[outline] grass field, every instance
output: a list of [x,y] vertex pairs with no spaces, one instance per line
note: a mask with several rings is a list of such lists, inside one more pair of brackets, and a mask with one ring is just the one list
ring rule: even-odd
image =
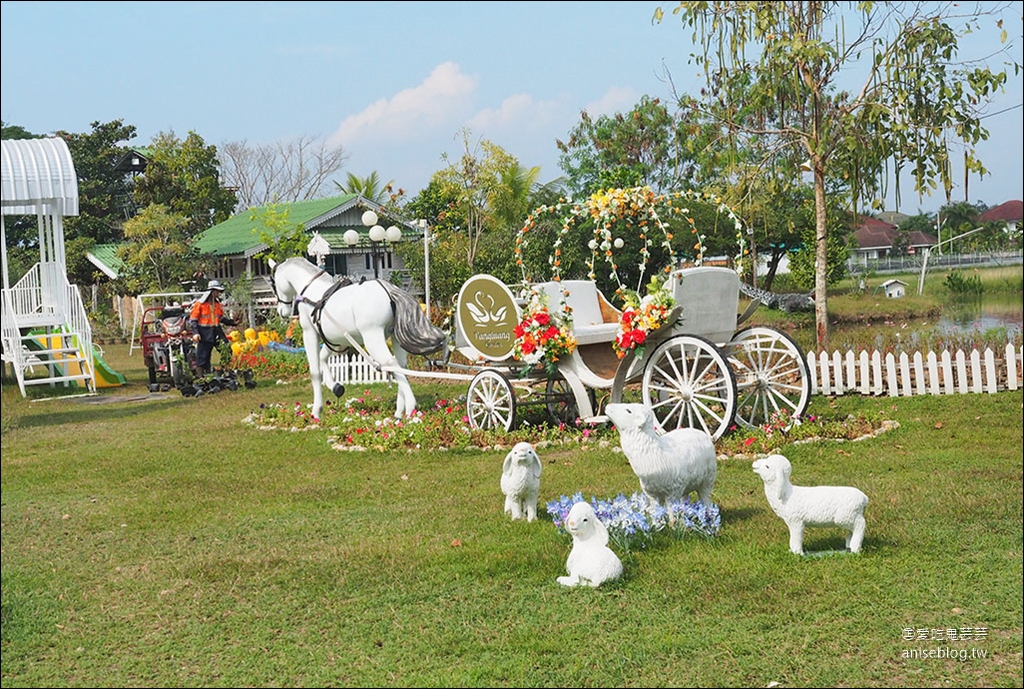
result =
[[[147,394],[140,354],[108,345],[106,360],[130,382],[91,398],[23,400],[14,381],[4,378],[2,403],[2,686],[102,686],[594,686],[1022,686],[1022,392],[891,399],[815,397],[810,412],[822,414],[884,414],[900,427],[861,442],[815,442],[785,447],[795,483],[855,485],[869,495],[867,536],[861,555],[834,553],[844,542],[838,529],[810,529],[804,545],[818,556],[790,555],[786,527],[770,510],[749,458],[722,459],[714,497],[724,521],[718,537],[660,541],[648,549],[623,553],[624,577],[593,591],[559,587],[571,543],[544,514],[534,523],[512,522],[504,514],[499,481],[504,450],[340,452],[330,447],[327,431],[260,431],[241,420],[262,404],[310,403],[309,384],[260,381],[257,388],[192,398]],[[576,491],[605,498],[639,489],[636,477],[616,447],[581,442],[542,449],[541,503]],[[413,383],[425,400],[439,387]],[[441,391],[453,398],[466,391],[460,386]]]

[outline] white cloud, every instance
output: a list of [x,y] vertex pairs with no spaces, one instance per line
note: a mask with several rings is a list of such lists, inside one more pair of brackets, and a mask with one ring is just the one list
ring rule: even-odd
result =
[[631,110],[639,100],[639,95],[634,88],[611,86],[601,98],[588,104],[584,108],[591,117],[598,117],[602,115],[612,115],[616,113]]
[[420,85],[399,92],[389,99],[381,99],[359,112],[344,119],[334,133],[328,138],[330,144],[350,146],[356,142],[364,143],[373,140],[394,142],[407,139],[429,127],[444,123],[469,105],[477,87],[478,79],[463,73],[457,63],[446,62],[437,66]]
[[486,131],[501,130],[511,126],[538,128],[549,122],[562,106],[555,101],[535,101],[530,94],[518,94],[504,99],[498,109],[486,109],[479,112],[468,121],[469,127],[474,131]]

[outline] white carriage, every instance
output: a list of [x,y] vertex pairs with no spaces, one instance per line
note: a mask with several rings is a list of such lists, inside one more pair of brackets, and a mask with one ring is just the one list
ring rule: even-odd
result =
[[[564,301],[571,309],[576,349],[557,363],[557,375],[552,376],[544,369],[513,360],[514,326],[520,322],[524,298],[490,275],[476,275],[463,285],[456,304],[455,347],[477,371],[470,381],[467,396],[467,413],[471,427],[512,429],[517,424],[517,409],[524,405],[543,404],[554,421],[605,422],[601,409],[605,403],[621,401],[626,390],[639,388],[643,403],[653,409],[663,429],[686,427],[704,428],[716,440],[736,425],[747,427],[763,426],[780,412],[790,418],[802,415],[809,401],[810,387],[805,355],[789,335],[766,326],[737,329],[758,305],[756,301],[739,316],[739,275],[724,267],[692,267],[670,272],[666,285],[676,303],[667,326],[652,331],[639,356],[634,349],[620,359],[612,347],[621,314],[590,280],[566,280],[533,285],[553,306]],[[597,391],[605,392],[599,405]]]

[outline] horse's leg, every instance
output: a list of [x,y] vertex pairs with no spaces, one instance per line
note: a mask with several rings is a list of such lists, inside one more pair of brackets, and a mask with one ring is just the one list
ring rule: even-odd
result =
[[303,332],[303,341],[308,363],[313,391],[313,401],[312,414],[318,421],[321,417],[323,409],[322,374],[319,337],[315,328],[308,318],[302,318]]
[[[335,396],[339,398],[344,394],[345,389],[344,385],[335,380],[329,364],[330,358],[339,352],[324,346],[323,346],[320,351],[320,360],[323,383],[324,387],[332,391]],[[343,350],[342,354],[346,353]]]
[[[363,332],[363,344],[368,354],[379,364],[386,367],[394,367],[398,366],[404,368],[404,362],[399,362],[398,358],[389,349],[384,331],[378,327],[368,332]],[[400,418],[413,414],[415,410],[415,399],[405,375],[399,372],[391,371],[398,386],[395,417]],[[403,359],[405,353],[402,351]],[[396,346],[396,351],[400,351]]]
[[[398,385],[398,389],[399,399],[401,407],[398,411],[404,411],[405,416],[413,416],[417,406],[417,401],[407,377],[403,374],[395,373],[395,378]],[[407,353],[399,344],[393,344],[394,354],[399,366],[403,369],[407,369]]]

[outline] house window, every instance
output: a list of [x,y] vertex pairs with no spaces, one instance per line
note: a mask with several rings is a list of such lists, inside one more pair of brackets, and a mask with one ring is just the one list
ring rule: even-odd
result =
[[341,275],[342,276],[347,275],[348,272],[346,256],[341,254],[330,254],[325,257],[325,269],[332,275],[337,276]]
[[272,274],[269,265],[265,259],[257,259],[252,262],[252,269],[254,276],[266,276]]
[[214,277],[221,279],[229,279],[234,277],[234,273],[232,269],[232,261],[229,259],[224,259],[215,266],[214,273]]

